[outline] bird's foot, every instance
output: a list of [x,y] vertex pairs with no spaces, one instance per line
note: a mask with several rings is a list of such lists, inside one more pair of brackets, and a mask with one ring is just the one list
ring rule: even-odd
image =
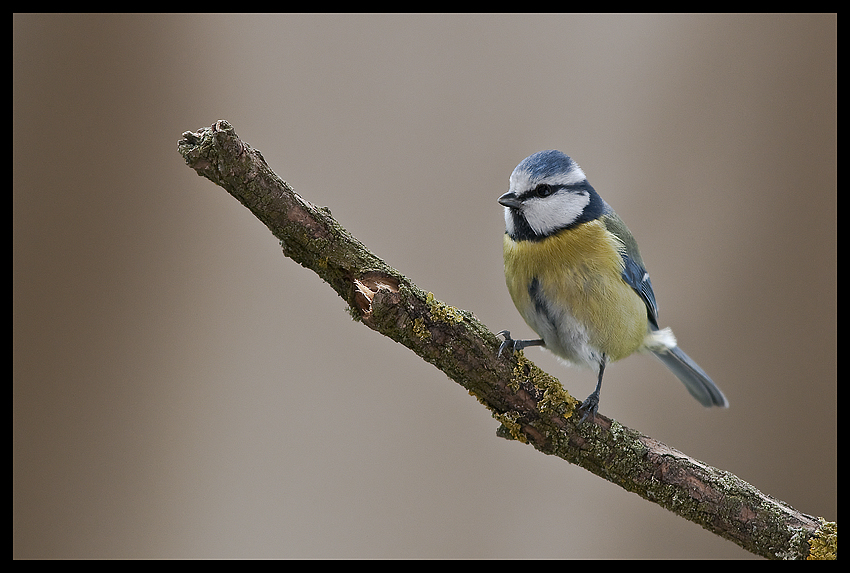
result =
[[509,330],[503,330],[496,334],[505,338],[505,339],[501,344],[498,351],[497,356],[500,357],[506,349],[510,348],[511,352],[515,352],[516,350],[515,346],[518,341],[514,340],[511,336]]
[[582,423],[588,421],[594,422],[598,410],[599,400],[599,393],[595,391],[586,398],[584,402],[580,405],[579,410],[584,412],[581,418]]
[[514,352],[521,350],[529,346],[544,346],[544,342],[542,339],[524,340],[516,340],[512,338],[508,330],[503,330],[498,333],[498,335],[502,336],[506,339],[501,343],[497,356],[501,356],[503,352],[509,348]]

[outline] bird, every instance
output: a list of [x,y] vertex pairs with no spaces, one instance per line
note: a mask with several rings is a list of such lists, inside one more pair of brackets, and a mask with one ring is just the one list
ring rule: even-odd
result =
[[651,352],[681,381],[692,396],[705,407],[728,407],[728,400],[710,377],[680,348],[671,328],[659,328],[658,308],[650,279],[634,237],[625,224],[589,183],[584,172],[574,160],[556,149],[536,152],[519,163],[510,176],[509,190],[497,199],[504,208],[506,228],[503,241],[505,279],[510,296],[523,319],[540,338],[528,340],[514,340],[508,329],[497,333],[504,338],[497,356],[508,350],[515,352],[531,346],[541,346],[568,363],[597,371],[596,389],[581,403],[582,421],[594,421],[598,411],[603,375],[607,364],[624,358],[636,352]]

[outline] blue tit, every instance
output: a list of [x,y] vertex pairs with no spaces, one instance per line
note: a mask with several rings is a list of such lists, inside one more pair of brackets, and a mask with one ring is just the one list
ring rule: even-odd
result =
[[534,340],[513,340],[509,331],[499,332],[505,339],[498,354],[509,348],[515,351],[530,346],[542,346],[569,363],[590,368],[598,373],[596,388],[582,404],[583,419],[594,419],[597,411],[604,370],[608,362],[620,360],[637,351],[649,351],[659,358],[684,384],[689,392],[704,406],[728,406],[727,399],[705,372],[679,348],[671,329],[658,327],[658,309],[650,280],[634,238],[624,223],[588,182],[584,172],[570,157],[556,150],[546,150],[532,155],[521,162],[511,174],[509,191],[497,199],[505,211],[504,259],[506,283],[514,304],[525,321],[541,338]]

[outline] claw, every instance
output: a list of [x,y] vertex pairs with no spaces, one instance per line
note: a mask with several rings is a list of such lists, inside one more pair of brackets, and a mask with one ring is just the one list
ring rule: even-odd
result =
[[599,401],[599,397],[598,393],[594,392],[579,406],[579,410],[584,412],[581,418],[582,423],[583,422],[589,421],[594,423],[598,409]]
[[497,353],[497,357],[501,357],[502,353],[510,346],[511,350],[514,351],[515,342],[512,338],[508,330],[503,330],[496,334],[499,336],[504,336],[505,340],[501,344]]
[[528,340],[516,340],[512,338],[508,330],[502,330],[497,334],[505,337],[505,340],[501,344],[497,356],[501,356],[505,349],[506,350],[509,346],[514,353],[529,346],[544,346],[544,342],[542,339]]

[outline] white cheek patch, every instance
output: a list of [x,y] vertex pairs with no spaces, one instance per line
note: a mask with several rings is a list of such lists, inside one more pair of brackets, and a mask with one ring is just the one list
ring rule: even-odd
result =
[[561,191],[545,198],[532,198],[526,201],[523,207],[523,213],[528,224],[536,234],[545,236],[556,230],[570,225],[579,218],[590,201],[590,195],[585,191],[579,192]]

